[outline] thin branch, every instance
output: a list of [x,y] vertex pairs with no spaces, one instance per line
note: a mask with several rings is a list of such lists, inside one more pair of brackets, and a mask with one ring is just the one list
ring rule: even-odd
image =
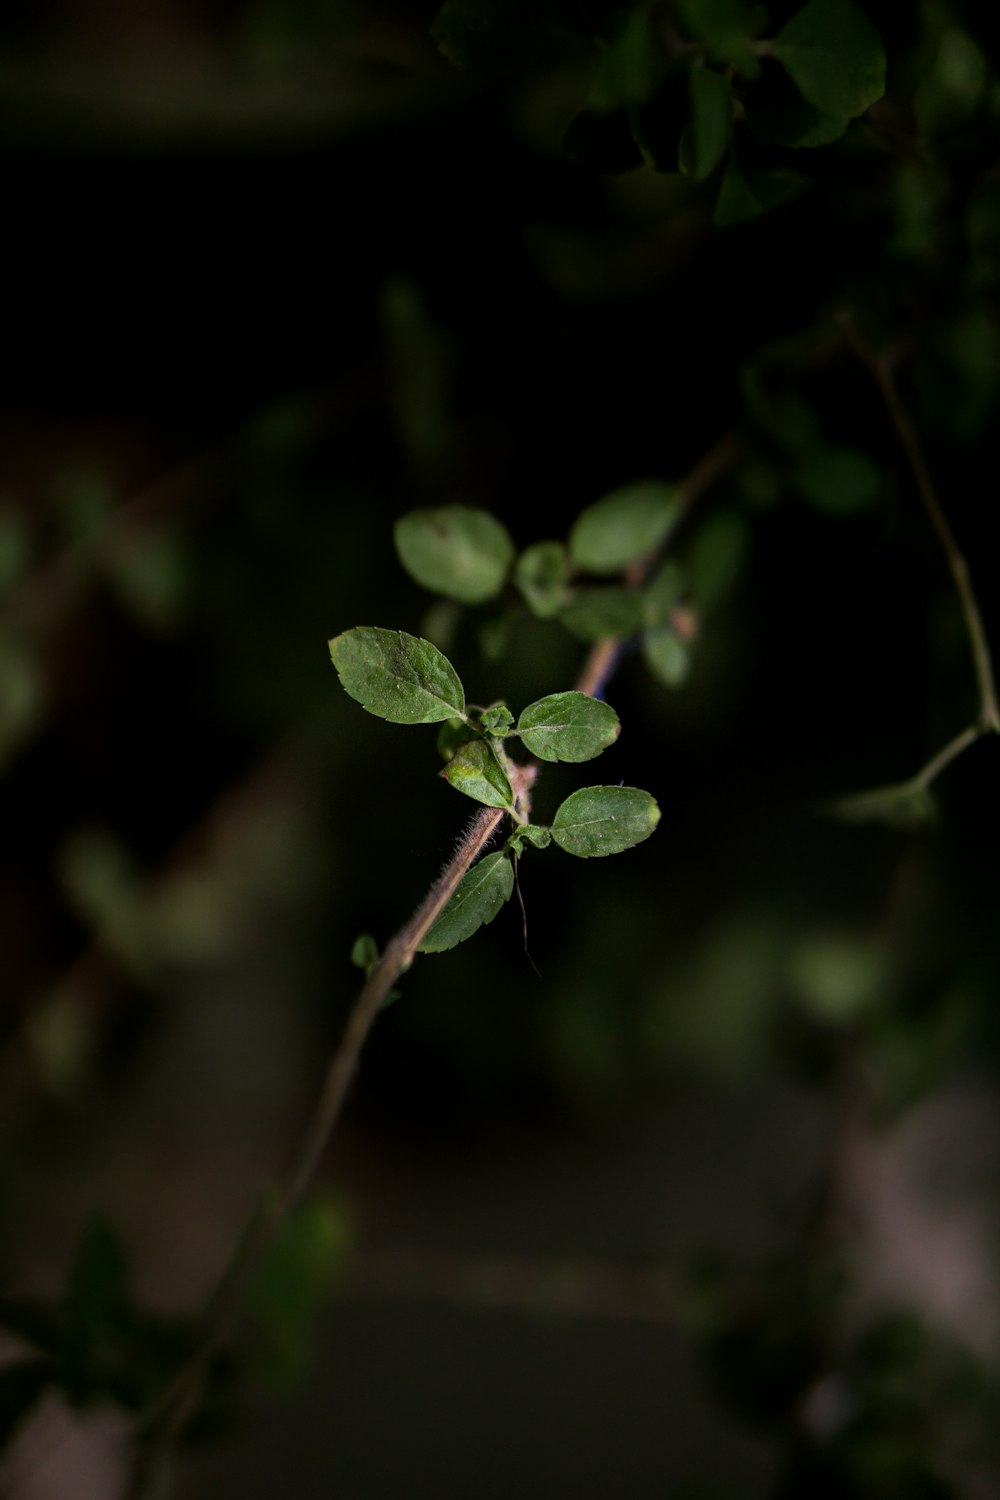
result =
[[[147,1416],[128,1491],[128,1500],[145,1500],[154,1493],[164,1468],[197,1409],[215,1358],[234,1335],[247,1288],[276,1234],[308,1189],[341,1115],[365,1041],[392,987],[411,965],[421,943],[462,879],[495,834],[506,814],[503,809],[483,808],[475,815],[454,854],[409,922],[392,938],[355,1001],[299,1143],[276,1186],[262,1197],[207,1307],[195,1348]],[[736,445],[730,433],[680,483],[684,510],[688,510],[732,460]],[[619,642],[612,639],[596,643],[579,675],[577,690],[596,696],[602,691],[616,664]],[[537,764],[511,766],[516,810],[526,817],[531,789],[539,768]],[[641,561],[628,581],[639,587],[653,563],[653,557]]]
[[977,598],[967,565],[942,504],[917,433],[899,394],[889,359],[875,354],[864,344],[849,314],[843,314],[841,321],[856,352],[870,371],[881,393],[898,440],[906,458],[923,505],[942,548],[959,597],[974,666],[979,698],[979,731],[1000,733],[1000,708],[993,672],[991,654]]
[[939,751],[912,779],[913,788],[927,789],[941,772],[977,740],[982,736],[985,727],[981,722],[969,726]]
[[[738,452],[739,441],[737,429],[732,429],[712,447],[678,484],[682,508],[678,524],[687,517],[696,504],[732,464]],[[617,666],[622,643],[616,636],[597,640],[592,648],[581,672],[576,686],[579,691],[595,697],[601,697]],[[658,551],[636,560],[627,570],[626,581],[631,588],[640,588],[645,581],[659,557]],[[677,533],[675,525],[670,539]]]

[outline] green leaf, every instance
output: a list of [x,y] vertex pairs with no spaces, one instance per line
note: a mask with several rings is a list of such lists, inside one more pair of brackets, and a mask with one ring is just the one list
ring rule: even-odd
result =
[[779,169],[759,171],[740,165],[731,160],[722,181],[713,216],[714,223],[721,228],[727,228],[751,221],[802,191],[809,184],[809,179],[800,173]]
[[882,39],[862,9],[851,0],[808,0],[807,4],[782,27],[771,45],[772,54],[782,62],[804,98],[818,109],[832,115],[856,117],[884,94],[886,62]]
[[419,951],[425,953],[445,951],[468,938],[481,926],[491,922],[512,893],[514,882],[513,868],[504,850],[486,855],[466,873],[442,912],[420,945]]
[[570,556],[576,566],[597,574],[613,574],[660,546],[664,541],[680,512],[680,496],[676,487],[660,481],[642,481],[621,488],[584,509],[574,524],[569,537]]
[[351,963],[365,973],[366,978],[370,977],[379,959],[379,952],[377,944],[373,936],[369,932],[359,936],[352,946],[350,955]]
[[520,715],[517,728],[524,744],[531,754],[545,761],[581,762],[595,757],[616,740],[620,732],[620,723],[617,714],[607,703],[577,691],[568,691],[547,696],[526,707]]
[[559,806],[552,827],[552,834],[557,844],[567,852],[580,857],[604,856],[624,851],[649,837],[659,823],[660,811],[654,798],[644,790],[621,786],[597,786],[579,789]]
[[567,585],[570,572],[570,561],[564,545],[556,541],[546,541],[529,546],[518,558],[514,574],[514,581],[534,614],[540,618],[550,618],[569,599]]
[[589,643],[602,639],[628,637],[641,627],[643,619],[643,597],[638,591],[621,587],[598,587],[578,591],[571,604],[559,612],[559,620],[572,634]]
[[643,656],[650,669],[659,681],[672,690],[682,686],[690,674],[691,658],[691,643],[680,636],[676,630],[669,626],[660,626],[646,632],[643,641]]
[[552,840],[551,830],[546,827],[529,823],[516,827],[509,837],[506,845],[516,853],[520,854],[523,844],[527,843],[537,848],[542,849],[548,847]]
[[468,796],[488,806],[511,809],[513,805],[513,794],[510,782],[493,749],[487,740],[472,740],[460,749],[439,774],[451,785]]
[[747,124],[757,139],[765,143],[793,148],[814,148],[830,144],[843,136],[850,122],[848,115],[826,113],[807,102],[783,69],[772,64],[757,84],[747,92],[743,103]]
[[252,1278],[247,1294],[248,1310],[255,1334],[254,1355],[263,1373],[273,1384],[286,1387],[300,1378],[309,1355],[318,1314],[346,1260],[353,1237],[353,1228],[346,1210],[333,1196],[316,1194],[296,1208],[293,1214],[283,1223]]
[[432,723],[464,715],[465,701],[461,681],[448,659],[430,642],[403,632],[373,627],[356,627],[329,641],[330,654],[345,691],[372,714],[395,723]]
[[729,143],[733,105],[729,81],[720,74],[710,69],[692,69],[690,77],[691,118],[682,138],[679,154],[680,169],[698,182],[706,181],[722,161]]
[[627,15],[612,43],[603,53],[591,87],[588,102],[594,109],[609,112],[621,106],[637,104],[649,97],[656,85],[660,62],[655,46],[650,15],[641,9]]
[[912,830],[932,824],[938,816],[937,803],[930,789],[922,784],[909,781],[843,797],[830,805],[827,812],[840,820],[853,823],[880,823],[905,831]]
[[878,466],[861,450],[823,445],[815,446],[803,455],[795,469],[795,481],[802,496],[819,510],[831,515],[851,515],[871,508],[877,502],[882,486],[882,473]]
[[499,737],[505,736],[514,724],[514,716],[504,703],[497,703],[484,710],[480,717],[480,726],[484,733]]
[[412,511],[399,519],[394,528],[395,545],[400,561],[413,578],[425,588],[465,604],[479,604],[495,596],[502,588],[515,553],[513,542],[503,524],[486,511],[455,505],[438,508]]

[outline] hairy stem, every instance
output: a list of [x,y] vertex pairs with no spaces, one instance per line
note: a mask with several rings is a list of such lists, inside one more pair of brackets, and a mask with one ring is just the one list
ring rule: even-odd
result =
[[[126,1500],[152,1500],[161,1493],[166,1466],[202,1400],[214,1359],[229,1343],[237,1327],[247,1289],[274,1238],[312,1182],[342,1112],[365,1041],[392,987],[411,965],[422,942],[463,877],[494,836],[506,814],[503,809],[482,808],[476,813],[454,854],[409,922],[392,938],[355,1001],[301,1137],[276,1185],[262,1196],[206,1308],[196,1346],[153,1408],[146,1414]],[[680,484],[685,510],[689,509],[728,467],[736,450],[732,433],[717,444]],[[595,644],[576,682],[577,690],[599,697],[617,665],[619,642],[612,638]],[[517,815],[527,820],[537,764],[509,766]],[[650,557],[635,565],[628,582],[640,587],[655,559]]]

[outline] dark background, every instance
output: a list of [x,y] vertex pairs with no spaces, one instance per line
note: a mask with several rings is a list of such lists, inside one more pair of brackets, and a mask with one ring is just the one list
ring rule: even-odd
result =
[[[849,349],[793,374],[833,438],[863,447],[884,475],[877,505],[844,519],[812,510],[746,428],[739,372],[761,352],[858,299],[908,342],[902,381],[993,628],[987,478],[998,392],[991,240],[955,226],[990,219],[989,123],[937,162],[949,191],[918,214],[900,185],[918,150],[817,152],[816,186],[776,214],[727,233],[712,228],[710,194],[673,175],[597,176],[560,158],[558,138],[586,93],[586,58],[513,78],[475,79],[449,68],[427,37],[432,5],[64,4],[6,11],[0,83],[4,298],[0,423],[0,856],[4,1279],[11,1290],[55,1291],[95,1209],[119,1225],[139,1297],[159,1309],[191,1310],[208,1290],[253,1197],[291,1141],[357,985],[349,948],[361,930],[387,940],[448,856],[468,810],[435,775],[434,731],[379,724],[341,693],[324,642],[355,623],[451,632],[448,649],[473,699],[523,702],[572,683],[586,648],[515,609],[501,658],[489,657],[502,607],[444,622],[394,558],[391,522],[413,506],[455,502],[495,509],[520,546],[565,532],[582,507],[628,479],[681,476],[737,424],[742,456],[710,499],[748,517],[749,546],[736,585],[704,624],[689,684],[672,694],[627,653],[608,694],[625,727],[597,778],[649,787],[664,811],[654,839],[610,865],[528,853],[522,867],[532,971],[514,903],[466,948],[418,963],[369,1043],[349,1115],[324,1172],[347,1253],[298,1394],[254,1398],[184,1480],[184,1494],[496,1495],[766,1495],[788,1449],[787,1417],[755,1429],[705,1354],[710,1341],[687,1292],[621,1294],[614,1277],[664,1265],[672,1279],[709,1256],[753,1282],[778,1256],[808,1266],[817,1202],[844,1219],[852,1293],[833,1345],[891,1306],[989,1359],[996,1349],[995,1070],[997,744],[983,740],[941,778],[939,824],[914,833],[845,825],[821,813],[832,797],[908,777],[975,714],[974,681],[949,580],[869,374]],[[928,37],[898,25],[895,118],[904,123]],[[580,780],[555,768],[538,785],[540,818]],[[980,362],[950,353],[971,325]],[[989,1482],[980,1458],[955,1483]]]

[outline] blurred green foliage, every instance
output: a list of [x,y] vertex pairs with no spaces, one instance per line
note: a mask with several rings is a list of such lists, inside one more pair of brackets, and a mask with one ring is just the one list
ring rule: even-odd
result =
[[[834,1122],[822,1179],[775,1221],[780,1254],[692,1268],[681,1324],[716,1375],[719,1411],[763,1425],[775,1462],[771,1497],[963,1496],[996,1488],[995,1369],[971,1336],[920,1307],[873,1307],[860,1293],[866,1251],[830,1206],[842,1127],[869,1141],[971,1080],[996,1095],[996,739],[977,741],[927,787],[910,780],[977,712],[962,612],[871,376],[843,329],[890,363],[997,641],[989,485],[998,408],[1000,30],[988,9],[954,3],[562,4],[453,0],[442,6],[244,3],[178,7],[164,41],[116,12],[116,35],[58,5],[3,20],[0,120],[10,238],[0,497],[0,700],[4,1271],[45,1266],[47,1291],[3,1298],[0,1430],[15,1440],[46,1392],[144,1409],[191,1340],[193,1323],[140,1308],[126,1274],[150,1241],[88,1218],[80,1203],[102,1201],[101,1158],[144,1163],[159,1136],[150,1082],[185,1024],[188,1050],[161,1087],[171,1109],[245,1133],[257,1178],[271,1160],[250,1122],[273,1107],[284,1141],[300,1110],[272,1097],[275,1073],[303,1100],[348,1008],[356,934],[382,946],[423,894],[458,832],[454,797],[339,694],[324,642],[361,622],[431,637],[483,703],[525,703],[571,686],[587,643],[609,630],[629,637],[608,695],[627,729],[608,754],[608,781],[651,787],[664,812],[659,832],[609,876],[564,858],[551,884],[528,852],[521,874],[535,978],[511,907],[455,952],[418,962],[377,1029],[352,1105],[358,1130],[432,1141],[609,1121],[720,1079],[780,1080],[807,1091]],[[319,1306],[349,1272],[350,1210],[339,1199],[308,1205],[262,1274],[216,1417],[231,1417],[246,1379],[301,1373]],[[391,533],[402,515],[448,507],[492,511],[513,541],[491,586],[435,605],[396,564]],[[728,433],[736,455],[677,532],[641,598],[602,574],[607,539],[588,542],[607,497],[644,475],[636,537],[614,517],[614,571],[671,526],[663,498]],[[552,766],[535,793],[543,823],[578,784]],[[167,1237],[174,1215],[167,1172],[153,1194]],[[232,991],[241,1007],[213,1012],[205,996]],[[857,1095],[864,1124],[835,1125]]]

